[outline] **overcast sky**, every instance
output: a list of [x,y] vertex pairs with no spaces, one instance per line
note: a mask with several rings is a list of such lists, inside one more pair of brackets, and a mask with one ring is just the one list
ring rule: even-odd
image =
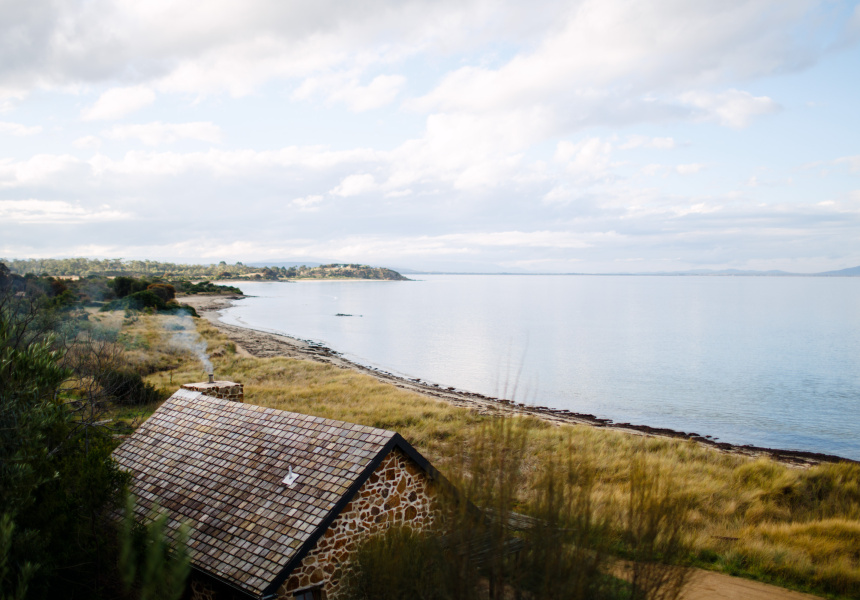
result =
[[703,268],[782,269],[807,273],[860,265],[860,11],[857,2],[801,0],[394,0],[332,1],[0,0],[0,257],[144,257],[185,262],[332,260],[421,269],[562,272],[624,272]]

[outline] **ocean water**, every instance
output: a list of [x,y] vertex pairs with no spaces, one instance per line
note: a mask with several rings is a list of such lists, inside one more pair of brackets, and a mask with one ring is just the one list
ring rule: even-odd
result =
[[222,314],[225,322],[320,342],[357,362],[400,375],[465,390],[627,422],[709,435],[726,442],[829,453],[860,460],[860,278],[423,275],[409,282],[349,281],[312,281],[292,283],[242,283],[241,288],[250,296]]

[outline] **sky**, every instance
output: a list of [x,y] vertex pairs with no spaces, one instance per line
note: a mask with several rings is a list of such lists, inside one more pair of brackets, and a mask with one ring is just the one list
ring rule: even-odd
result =
[[191,263],[276,261],[351,262],[417,270],[612,273],[724,268],[813,272],[860,266],[860,7],[857,2],[802,0],[436,0],[276,1],[0,0],[0,257],[143,258]]

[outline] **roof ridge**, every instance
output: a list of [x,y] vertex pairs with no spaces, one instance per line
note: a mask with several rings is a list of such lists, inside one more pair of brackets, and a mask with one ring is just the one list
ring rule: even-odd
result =
[[292,411],[245,402],[238,402],[214,397],[198,391],[192,391],[181,388],[165,401],[153,414],[157,413],[164,406],[178,396],[184,399],[193,400],[204,399],[228,406],[234,406],[238,409],[242,408],[258,412],[268,412],[292,415],[299,418],[312,420],[330,426],[338,426],[345,425],[351,427],[340,427],[347,430],[353,427],[360,427],[387,434],[396,435],[395,431],[358,423]]

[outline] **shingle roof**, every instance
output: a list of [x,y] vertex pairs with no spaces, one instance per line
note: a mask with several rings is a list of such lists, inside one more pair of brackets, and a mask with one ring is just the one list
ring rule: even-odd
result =
[[[181,521],[192,527],[189,544],[193,566],[258,597],[284,577],[286,567],[304,554],[344,504],[394,444],[408,446],[397,433],[349,423],[212,398],[199,393],[181,389],[170,398],[112,454],[118,463],[133,474],[132,491],[138,498],[138,518],[147,517],[156,504],[169,512],[174,530]],[[282,483],[290,465],[299,478],[289,487]]]

